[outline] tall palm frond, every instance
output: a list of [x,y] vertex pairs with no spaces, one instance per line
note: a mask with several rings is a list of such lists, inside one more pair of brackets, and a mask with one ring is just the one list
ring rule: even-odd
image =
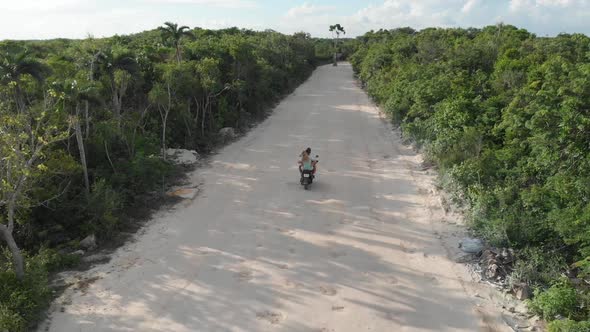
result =
[[17,81],[24,75],[29,75],[39,81],[43,80],[48,71],[48,68],[38,60],[34,58],[25,50],[24,50],[14,54],[8,53],[0,54],[0,81]]
[[185,37],[193,38],[194,36],[190,30],[189,26],[178,26],[178,24],[170,22],[165,22],[164,26],[157,28],[162,32],[162,36],[164,40],[172,43],[176,51],[175,57],[179,63],[181,60],[181,56],[180,43],[182,38]]
[[128,72],[132,74],[137,72],[139,70],[137,62],[133,53],[129,51],[118,52],[114,52],[112,48],[107,49],[102,51],[97,55],[97,60],[98,66],[101,70],[109,75],[113,73],[117,70],[123,70]]

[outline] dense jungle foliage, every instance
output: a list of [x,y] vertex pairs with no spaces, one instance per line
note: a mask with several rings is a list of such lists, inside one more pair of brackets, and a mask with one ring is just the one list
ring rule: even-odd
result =
[[90,234],[96,234],[99,242],[104,242],[128,227],[136,211],[145,210],[157,200],[165,184],[174,177],[174,167],[166,159],[165,148],[187,148],[206,153],[220,141],[219,129],[227,127],[245,129],[263,116],[273,104],[307,78],[316,65],[316,44],[320,45],[319,52],[331,53],[329,41],[312,39],[308,34],[300,33],[289,36],[272,31],[257,32],[235,28],[216,31],[183,27],[167,22],[162,28],[133,35],[99,39],[0,42],[0,231],[3,254],[0,260],[0,331],[20,331],[25,329],[49,300],[48,273],[75,264],[78,257],[65,253],[76,249],[80,240]]
[[554,331],[587,331],[588,323],[577,323],[573,321],[588,319],[590,299],[587,288],[590,277],[590,38],[580,34],[543,38],[512,26],[499,25],[478,29],[426,29],[419,32],[409,28],[370,32],[359,38],[360,46],[351,58],[355,71],[366,86],[367,91],[401,129],[404,136],[422,146],[429,161],[440,169],[442,187],[454,193],[457,201],[466,205],[469,219],[476,231],[496,246],[508,246],[519,249],[521,258],[511,276],[512,282],[526,282],[540,288],[531,305],[534,311],[550,320],[560,317],[572,319],[567,321],[557,321],[550,326]]
[[358,41],[355,39],[345,38],[341,38],[337,41],[330,39],[318,39],[314,39],[314,41],[316,62],[318,60],[318,64],[323,64],[333,61],[333,55],[335,48],[340,55],[339,60],[346,60],[355,52]]

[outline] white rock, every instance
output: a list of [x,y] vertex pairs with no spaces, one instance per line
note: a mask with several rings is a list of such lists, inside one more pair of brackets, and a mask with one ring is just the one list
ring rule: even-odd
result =
[[83,258],[82,261],[88,263],[102,262],[105,261],[109,260],[111,258],[107,255],[103,254],[93,254],[95,255],[88,256]]
[[222,128],[219,132],[219,135],[226,139],[232,139],[236,137],[236,134],[234,128],[228,127],[224,127],[226,128]]
[[64,287],[75,284],[79,279],[79,275],[80,273],[76,271],[63,271],[56,274],[50,284],[50,287],[54,288],[57,287]]
[[165,151],[170,160],[177,164],[186,165],[191,165],[196,163],[199,159],[199,155],[196,151],[192,150],[182,149],[172,149],[170,148]]
[[92,250],[92,249],[96,248],[97,244],[95,235],[93,234],[92,234],[83,239],[80,243],[80,246],[88,250]]
[[483,241],[479,239],[475,238],[463,238],[460,243],[459,247],[464,252],[476,254],[482,251],[484,247]]

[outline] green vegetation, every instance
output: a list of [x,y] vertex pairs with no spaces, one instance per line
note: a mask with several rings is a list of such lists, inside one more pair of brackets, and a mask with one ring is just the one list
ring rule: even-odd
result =
[[590,321],[580,321],[578,322],[573,320],[568,319],[564,320],[557,320],[550,323],[548,329],[549,332],[590,332]]
[[557,283],[545,291],[535,291],[535,297],[530,303],[530,307],[532,311],[547,320],[552,320],[558,317],[566,317],[576,313],[578,306],[578,300],[576,290],[565,281],[563,282]]
[[[540,288],[531,307],[548,319],[554,319],[557,314],[576,320],[588,319],[588,313],[578,308],[588,292],[587,285],[582,279],[590,276],[590,92],[590,38],[582,34],[562,35],[552,38],[540,38],[524,30],[511,26],[499,25],[478,29],[426,29],[418,32],[408,28],[385,31],[370,32],[358,38],[360,44],[357,51],[351,58],[355,70],[371,96],[401,129],[404,136],[424,149],[429,162],[439,168],[443,186],[454,194],[458,203],[465,204],[472,227],[494,245],[511,247],[522,250],[512,280],[525,281]],[[581,281],[575,289],[567,284],[560,284],[543,291],[564,274],[576,274]],[[554,331],[564,330],[571,325],[583,331],[587,323],[567,322],[553,323]]]
[[339,60],[346,60],[351,55],[355,52],[357,41],[353,39],[340,38],[337,45],[337,48],[335,48],[335,44],[333,40],[327,39],[314,39],[315,49],[315,58],[323,64],[326,63],[333,62],[334,53],[339,53]]
[[538,247],[528,247],[520,250],[517,254],[517,259],[514,265],[513,270],[510,276],[510,281],[513,285],[523,283],[535,287],[542,287],[550,284],[554,281],[559,279],[564,271],[568,268],[564,257],[555,253],[548,252],[544,252],[542,248]]
[[76,263],[76,256],[59,254],[44,247],[67,252],[77,249],[78,242],[89,234],[96,234],[99,242],[106,242],[122,230],[130,228],[131,219],[158,199],[162,188],[176,173],[163,151],[168,147],[194,149],[204,154],[220,142],[219,129],[226,127],[244,129],[267,113],[269,107],[307,78],[316,65],[316,45],[330,41],[312,40],[306,32],[288,36],[272,31],[257,32],[235,28],[217,31],[194,29],[168,22],[163,27],[137,34],[103,39],[0,42],[0,233],[5,254],[0,260],[0,331],[20,331],[26,329],[49,299],[48,277],[50,272]]
[[28,322],[35,321],[39,313],[39,309],[44,307],[51,298],[51,290],[48,285],[48,281],[49,273],[75,265],[79,257],[70,255],[62,255],[53,250],[42,248],[37,254],[26,258],[25,271],[26,276],[23,280],[19,280],[13,270],[10,264],[6,264],[9,254],[6,250],[0,259],[1,266],[0,271],[0,312],[0,329],[4,331],[25,331]]

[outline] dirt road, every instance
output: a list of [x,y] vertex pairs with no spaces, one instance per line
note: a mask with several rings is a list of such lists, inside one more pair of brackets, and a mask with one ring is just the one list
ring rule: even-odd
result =
[[[481,311],[467,288],[469,276],[462,267],[452,262],[439,234],[441,212],[428,193],[429,177],[420,171],[419,156],[402,145],[355,82],[349,65],[343,64],[337,67],[327,66],[318,68],[311,78],[278,106],[274,114],[246,137],[224,149],[212,159],[210,167],[199,170],[192,176],[194,183],[203,183],[199,197],[157,215],[136,241],[117,251],[110,263],[96,267],[86,274],[93,283],[67,295],[67,304],[54,313],[45,331],[321,331],[325,332],[392,331],[499,331]],[[296,163],[300,151],[309,146],[320,156],[318,178],[308,193],[299,185]]]

